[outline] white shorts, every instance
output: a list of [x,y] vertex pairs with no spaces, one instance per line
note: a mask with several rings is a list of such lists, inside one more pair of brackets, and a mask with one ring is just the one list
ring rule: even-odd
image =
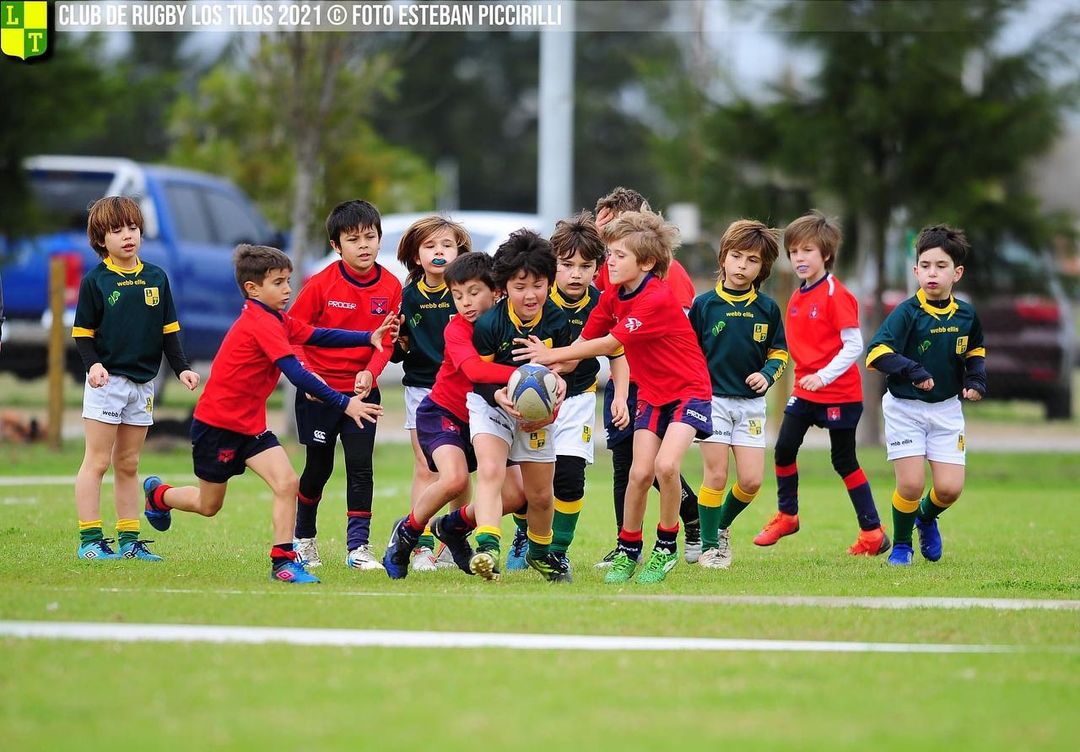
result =
[[555,449],[551,426],[531,433],[521,431],[516,421],[500,408],[492,407],[480,395],[471,392],[467,396],[467,405],[469,412],[469,429],[474,443],[476,435],[487,434],[497,436],[509,446],[508,460],[516,462],[555,463]]
[[104,423],[116,425],[120,424],[142,426],[149,426],[153,424],[154,385],[152,381],[144,384],[138,384],[122,376],[110,374],[108,383],[98,388],[92,388],[87,381],[84,386],[83,417]]
[[719,443],[729,445],[762,448],[766,446],[765,430],[766,418],[766,401],[764,396],[751,398],[719,397],[714,395],[711,401],[712,435],[702,440],[703,443]]
[[555,454],[580,457],[590,464],[594,462],[594,443],[593,439],[596,405],[596,392],[586,392],[566,399],[561,406],[558,417],[552,427],[554,436]]
[[965,424],[960,401],[957,396],[936,404],[908,399],[898,399],[887,391],[882,399],[887,456],[890,461],[906,457],[925,456],[928,460],[965,466]]
[[420,403],[432,390],[429,388],[410,386],[405,386],[404,390],[405,406],[405,416],[404,429],[408,430],[412,430],[416,428],[416,410]]

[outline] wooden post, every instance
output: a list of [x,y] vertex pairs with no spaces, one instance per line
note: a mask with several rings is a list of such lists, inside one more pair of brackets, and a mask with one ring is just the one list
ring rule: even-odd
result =
[[[788,365],[778,382],[771,387],[768,393],[769,434],[773,444],[783,420],[784,412],[794,385],[794,360],[789,358]],[[769,293],[780,307],[782,316],[786,313],[788,301],[797,286],[797,281],[782,244],[780,250],[781,258],[775,263],[769,282],[771,288]]]
[[62,444],[63,405],[63,388],[66,369],[65,354],[65,325],[64,321],[65,303],[66,266],[63,257],[55,256],[50,260],[49,289],[49,303],[51,315],[48,350],[48,405],[47,438],[49,446],[58,451]]

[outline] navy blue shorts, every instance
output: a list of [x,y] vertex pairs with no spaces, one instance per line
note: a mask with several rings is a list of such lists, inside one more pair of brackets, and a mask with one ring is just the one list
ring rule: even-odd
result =
[[466,456],[468,472],[475,472],[477,463],[471,440],[468,424],[463,422],[450,411],[433,402],[427,395],[416,409],[416,429],[417,441],[427,461],[430,472],[438,472],[433,456],[436,449],[448,445],[460,448]]
[[789,398],[785,410],[785,414],[800,418],[805,422],[818,427],[828,429],[852,429],[856,428],[863,411],[863,402],[853,402],[832,404],[812,402],[793,396]]
[[[615,426],[612,421],[612,404],[614,397],[614,382],[609,379],[605,388],[603,411],[603,422],[606,432],[608,449],[632,438],[635,426],[633,419],[629,421],[626,427],[622,429]],[[630,415],[636,415],[637,385],[631,381],[629,385],[627,403]]]
[[638,400],[634,426],[635,430],[647,430],[663,438],[668,427],[673,423],[684,423],[694,428],[698,439],[703,439],[712,436],[711,401],[692,398],[674,401],[661,406],[654,406],[642,400]]
[[[365,420],[362,427],[358,425],[355,420],[331,405],[307,399],[307,393],[298,389],[296,393],[295,411],[299,442],[303,445],[334,445],[341,434],[375,434],[376,424]],[[363,400],[367,402],[381,405],[381,395],[377,387]],[[354,394],[341,393],[350,399]]]
[[225,483],[229,478],[245,473],[247,459],[281,444],[273,431],[267,430],[255,436],[238,433],[209,425],[193,418],[191,428],[192,452],[195,475],[202,480],[214,483]]

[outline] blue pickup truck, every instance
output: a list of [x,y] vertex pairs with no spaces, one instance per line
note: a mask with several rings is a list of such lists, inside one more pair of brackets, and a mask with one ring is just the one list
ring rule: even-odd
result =
[[[101,261],[87,243],[86,230],[88,206],[105,195],[128,195],[138,199],[145,221],[140,258],[164,268],[169,276],[178,311],[185,351],[193,362],[211,361],[242,303],[235,282],[231,254],[236,243],[247,242],[284,246],[284,237],[273,232],[246,195],[225,179],[203,173],[164,166],[147,165],[120,158],[39,156],[24,162],[46,231],[27,237],[0,239],[0,274],[4,297],[3,349],[0,353],[0,372],[11,372],[22,378],[35,378],[45,374],[48,327],[48,266],[51,257],[60,256],[65,262],[65,294],[69,317],[73,314],[81,278],[87,270]],[[82,381],[82,368],[73,346],[68,351],[68,370]]]

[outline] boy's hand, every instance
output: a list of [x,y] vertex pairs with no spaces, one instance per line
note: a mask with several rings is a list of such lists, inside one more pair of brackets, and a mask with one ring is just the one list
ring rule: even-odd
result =
[[372,389],[374,381],[374,376],[370,371],[362,370],[356,374],[354,382],[354,390],[357,396],[362,398],[368,396]]
[[91,388],[99,388],[107,384],[109,380],[109,373],[101,363],[94,363],[88,372],[88,382]]
[[630,423],[630,416],[627,403],[625,399],[614,399],[611,406],[612,423],[621,430],[626,428]]
[[363,421],[367,421],[374,424],[383,413],[383,407],[379,405],[364,402],[359,396],[350,399],[347,407],[345,411],[346,415],[354,419],[358,426],[363,427]]
[[[321,400],[310,393],[305,392],[305,396],[306,400],[313,402],[321,403]],[[324,384],[328,383],[322,377],[308,369],[315,378]]]
[[598,231],[602,228],[616,217],[615,212],[610,208],[602,208],[596,217],[595,223]]
[[395,313],[389,313],[380,326],[371,332],[371,344],[376,350],[381,352],[384,348],[383,341],[385,337],[389,334],[391,343],[397,338],[399,329],[404,317]]
[[801,378],[799,381],[799,387],[807,391],[814,392],[824,388],[824,381],[816,374],[811,374]]
[[499,389],[495,392],[494,397],[496,404],[504,410],[513,418],[520,423],[524,418],[515,408],[513,402],[509,399],[508,387],[504,387]]
[[971,388],[964,388],[962,394],[964,398],[970,401],[978,401],[982,399],[982,394],[978,390]]
[[768,389],[770,385],[769,381],[761,372],[756,372],[751,374],[746,378],[745,383],[758,394],[764,394]]
[[185,370],[179,374],[178,378],[189,390],[194,391],[198,386],[200,382],[200,375],[196,372],[192,370]]
[[921,390],[928,391],[932,390],[934,386],[934,381],[932,377],[923,381],[914,383],[914,387]]
[[512,351],[517,362],[531,362],[547,366],[551,366],[555,361],[550,358],[551,351],[536,335],[531,335],[527,338],[516,338],[512,341],[519,346]]

